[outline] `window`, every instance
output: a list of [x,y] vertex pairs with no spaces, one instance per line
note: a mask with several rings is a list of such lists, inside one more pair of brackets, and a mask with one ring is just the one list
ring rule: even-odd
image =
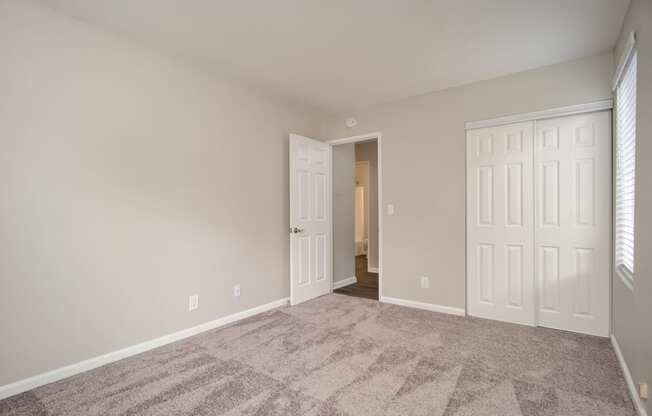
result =
[[635,244],[634,236],[635,228],[635,194],[636,114],[637,64],[637,54],[635,49],[631,49],[631,53],[626,54],[625,63],[616,84],[616,149],[615,172],[616,179],[615,194],[615,262],[616,270],[631,281],[634,277],[634,266]]

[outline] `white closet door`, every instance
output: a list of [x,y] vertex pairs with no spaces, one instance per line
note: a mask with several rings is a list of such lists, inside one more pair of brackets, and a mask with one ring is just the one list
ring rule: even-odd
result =
[[532,163],[533,121],[515,124],[467,131],[467,298],[468,314],[475,316],[530,325],[535,325],[533,242],[533,226]]
[[611,187],[611,115],[609,111],[600,112],[540,121],[536,123],[535,156],[535,269],[538,290],[538,323],[543,326],[596,335],[609,336],[610,277]]

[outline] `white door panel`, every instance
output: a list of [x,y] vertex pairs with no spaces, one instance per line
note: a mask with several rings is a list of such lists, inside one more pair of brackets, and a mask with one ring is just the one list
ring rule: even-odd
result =
[[331,207],[330,191],[331,169],[331,146],[325,143],[298,135],[290,134],[290,233],[291,303],[296,304],[330,292],[331,288]]
[[532,162],[533,122],[515,124],[467,131],[467,270],[468,276],[467,299],[468,311],[470,315],[505,321],[534,325],[534,294],[533,251]]
[[603,111],[594,113],[467,131],[467,302],[469,315],[604,336],[609,334],[611,239],[611,112]]
[[535,252],[536,274],[539,290],[539,325],[595,335],[609,336],[609,290],[611,210],[611,112],[599,112],[539,121],[536,126],[535,175],[535,189],[537,201],[535,205]]

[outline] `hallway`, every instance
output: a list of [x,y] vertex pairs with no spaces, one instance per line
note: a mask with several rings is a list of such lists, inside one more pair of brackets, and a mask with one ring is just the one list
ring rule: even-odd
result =
[[334,290],[334,293],[342,294],[357,297],[378,300],[379,296],[378,289],[378,273],[369,273],[367,267],[367,259],[366,255],[356,256],[356,271],[357,283],[356,283]]

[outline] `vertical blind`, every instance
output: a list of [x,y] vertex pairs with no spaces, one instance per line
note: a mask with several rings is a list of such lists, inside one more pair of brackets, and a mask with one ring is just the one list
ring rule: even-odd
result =
[[635,165],[636,143],[636,108],[637,54],[634,50],[618,84],[616,94],[616,187],[615,191],[616,195],[615,217],[616,227],[615,231],[616,237],[615,245],[616,267],[621,270],[625,269],[633,278],[634,270],[634,256],[635,248],[634,244],[635,196]]

